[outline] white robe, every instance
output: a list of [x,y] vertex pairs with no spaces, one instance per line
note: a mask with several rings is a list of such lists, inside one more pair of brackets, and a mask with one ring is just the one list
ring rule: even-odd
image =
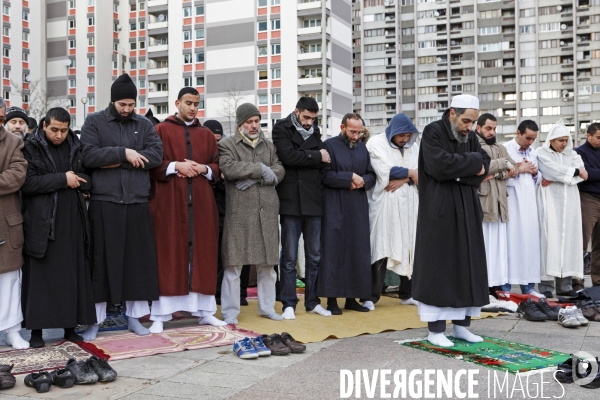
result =
[[579,191],[576,184],[584,180],[580,176],[573,176],[576,169],[584,166],[580,155],[573,151],[572,140],[569,133],[569,141],[566,149],[561,153],[555,151],[550,148],[550,140],[557,137],[566,136],[567,130],[559,125],[555,125],[556,129],[552,128],[544,145],[538,152],[539,169],[543,172],[546,180],[553,182],[547,187],[540,186],[538,190],[538,207],[541,235],[541,268],[542,280],[551,280],[555,277],[572,277],[583,278],[583,260],[581,248],[583,248],[582,221]]
[[499,216],[498,222],[483,222],[482,226],[485,246],[488,276],[488,287],[501,286],[509,282],[508,273],[508,256],[506,227],[506,223],[502,223]]
[[417,170],[419,147],[415,142],[409,147],[404,149],[404,156],[398,148],[392,147],[385,134],[380,134],[370,139],[366,146],[370,155],[372,167],[376,173],[377,179],[375,186],[368,193],[370,229],[371,257],[372,264],[381,259],[387,258],[387,268],[399,275],[411,277],[413,271],[415,242],[418,207],[418,191],[416,186],[407,183],[394,192],[386,192],[385,188],[389,185],[389,175],[392,167],[396,166]]
[[[536,195],[536,191],[542,180],[542,172],[538,171],[537,181],[533,180],[531,174],[521,174],[517,177],[508,179],[507,184],[509,219],[507,223],[508,267],[508,279],[506,283],[523,285],[540,282],[540,236]],[[505,145],[509,155],[515,162],[520,163],[525,159],[519,152],[520,146],[514,139]],[[538,166],[537,154],[536,150],[529,147],[526,159]]]
[[23,320],[21,305],[21,269],[14,271],[0,274],[0,332],[13,327],[21,323]]

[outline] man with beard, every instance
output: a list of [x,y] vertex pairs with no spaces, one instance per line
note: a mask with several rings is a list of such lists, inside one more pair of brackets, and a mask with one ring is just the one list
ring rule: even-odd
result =
[[363,306],[373,311],[382,293],[387,270],[391,270],[400,276],[399,297],[404,305],[418,305],[412,298],[411,279],[413,268],[418,205],[418,162],[419,146],[416,142],[419,132],[407,115],[400,113],[394,116],[384,134],[375,136],[366,144],[371,160],[372,167],[377,176],[377,181],[372,190],[368,191],[371,247],[371,271],[372,281],[371,296],[363,300]]
[[418,310],[422,321],[428,322],[429,333],[428,340],[434,345],[448,347],[455,345],[444,335],[447,320],[452,320],[454,324],[453,337],[472,342],[482,342],[482,338],[467,331],[471,317],[480,315],[481,307],[489,303],[485,245],[482,228],[482,211],[477,192],[477,188],[488,174],[490,157],[480,146],[477,136],[470,130],[478,118],[479,100],[471,95],[457,95],[452,100],[450,108],[443,114],[442,119],[427,125],[423,132],[418,162],[419,206],[414,268],[412,287],[414,299],[419,302]]
[[218,143],[220,155],[219,166],[226,182],[226,210],[223,235],[223,264],[225,268],[221,292],[222,315],[227,323],[237,324],[240,311],[240,275],[243,264],[256,264],[258,293],[258,311],[261,316],[275,320],[282,320],[282,316],[276,313],[274,308],[276,293],[276,273],[273,267],[279,262],[278,212],[279,202],[275,186],[284,179],[285,171],[276,154],[276,149],[272,142],[266,139],[260,128],[261,114],[256,106],[248,102],[239,106],[236,111],[237,130],[233,136],[229,136]]
[[218,163],[219,156],[217,143],[211,131],[203,127],[196,117],[201,96],[195,88],[187,87],[181,89],[175,104],[178,112],[155,127],[162,141],[164,150],[162,164],[149,173],[155,184],[155,196],[148,202],[155,230],[160,299],[152,304],[150,333],[159,333],[163,332],[163,322],[171,320],[173,312],[186,311],[197,317],[200,325],[222,326],[226,324],[213,316],[216,311],[215,291],[217,276],[218,226],[218,212],[211,185],[220,174]]
[[319,127],[313,123],[317,120],[318,104],[314,98],[302,96],[297,103],[296,108],[287,118],[277,123],[273,129],[273,141],[277,149],[277,154],[286,171],[285,178],[277,187],[280,204],[280,218],[282,247],[280,265],[281,274],[280,283],[284,319],[295,319],[295,310],[298,300],[296,293],[296,267],[300,235],[304,237],[306,287],[305,288],[304,305],[307,311],[329,317],[331,313],[322,307],[316,293],[316,286],[320,256],[320,242],[322,207],[320,172],[321,164],[330,162],[330,157],[322,142]]
[[149,335],[149,330],[140,324],[139,318],[150,313],[148,302],[159,298],[155,243],[153,229],[148,207],[150,185],[149,170],[161,165],[163,150],[162,143],[150,121],[134,112],[137,90],[129,75],[123,73],[111,86],[111,102],[105,110],[88,115],[81,131],[81,141],[83,145],[83,164],[92,171],[92,185],[89,212],[92,235],[93,286],[98,324],[91,325],[82,336],[87,340],[94,340],[100,323],[106,318],[106,302],[116,304],[126,302],[129,329],[139,335]]
[[90,246],[90,236],[88,214],[83,194],[89,192],[91,181],[83,166],[80,141],[69,128],[71,117],[64,108],[52,108],[47,114],[34,134],[25,142],[24,155],[28,162],[27,178],[22,188],[25,243],[25,263],[23,268],[22,301],[26,328],[31,330],[30,346],[34,348],[43,348],[42,329],[61,328],[65,330],[64,339],[74,342],[80,342],[84,339],[75,333],[76,325],[93,325],[96,321],[89,254]]
[[506,224],[509,218],[507,200],[506,179],[514,177],[516,164],[510,157],[505,147],[501,144],[496,142],[496,135],[497,119],[492,114],[484,113],[477,119],[476,131],[480,145],[487,152],[491,159],[488,174],[478,189],[479,198],[484,215],[483,226],[488,272],[488,284],[491,294],[496,297],[495,290],[510,291],[510,283],[508,277],[508,258]]
[[368,308],[361,306],[355,298],[369,298],[371,294],[371,270],[369,216],[368,200],[366,192],[374,186],[376,181],[375,172],[371,166],[369,153],[365,145],[360,139],[363,128],[361,117],[353,112],[343,116],[340,135],[324,141],[325,147],[331,158],[331,162],[324,165],[321,175],[323,187],[322,203],[323,209],[321,244],[321,256],[317,286],[317,295],[327,297],[327,308],[333,316],[343,314],[337,303],[337,297],[346,298],[345,309],[363,312],[369,312]]
[[4,123],[6,128],[8,131],[22,139],[25,139],[28,128],[29,118],[26,113],[22,108],[16,107],[11,107],[6,110],[6,119]]

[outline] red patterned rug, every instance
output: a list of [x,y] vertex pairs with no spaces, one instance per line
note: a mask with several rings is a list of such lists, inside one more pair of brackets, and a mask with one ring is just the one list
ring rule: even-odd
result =
[[231,345],[235,340],[247,337],[258,336],[258,333],[242,329],[236,328],[232,325],[217,327],[203,325],[165,330],[162,334],[153,334],[146,336],[139,336],[133,333],[100,337],[92,342],[80,344],[83,348],[100,357],[107,357],[112,361],[161,354],[179,352],[186,350],[190,350]]
[[32,348],[24,350],[16,350],[0,352],[0,364],[10,365],[14,364],[13,374],[22,374],[44,370],[52,370],[64,366],[70,358],[74,358],[78,360],[85,360],[90,357],[90,354],[72,342],[65,341],[55,345],[36,349]]

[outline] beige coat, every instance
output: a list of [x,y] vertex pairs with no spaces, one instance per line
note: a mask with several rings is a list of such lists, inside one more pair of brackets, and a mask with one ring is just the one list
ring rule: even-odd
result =
[[490,167],[488,175],[498,175],[493,179],[482,182],[478,190],[479,197],[484,215],[483,222],[499,222],[498,214],[500,211],[501,222],[505,223],[509,220],[508,211],[506,182],[508,178],[508,173],[509,167],[506,161],[516,168],[516,162],[511,159],[506,149],[502,144],[498,143],[491,145],[486,144],[484,140],[478,136],[479,141],[482,149],[486,151],[491,158]]
[[[267,185],[261,178],[261,163],[272,169],[280,183],[286,173],[276,154],[276,149],[273,143],[260,134],[260,138],[255,148],[243,140],[242,135],[237,130],[235,134],[219,141],[219,166],[226,182],[226,208],[223,233],[222,249],[223,265],[268,264],[276,266],[279,262],[279,228],[278,224],[279,202],[278,196],[274,185]],[[236,189],[236,182],[247,179],[254,179],[259,181],[244,191]]]
[[22,253],[24,241],[23,230],[23,219],[21,213],[19,190],[25,181],[27,169],[27,162],[24,157],[22,151],[24,144],[23,140],[7,131],[4,126],[0,126],[0,237],[5,243],[0,246],[0,274],[14,271],[20,269],[23,264],[23,258]]

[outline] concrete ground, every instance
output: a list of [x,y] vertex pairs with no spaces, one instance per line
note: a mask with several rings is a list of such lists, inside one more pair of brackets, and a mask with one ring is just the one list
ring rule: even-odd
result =
[[[498,386],[494,397],[494,370],[403,346],[394,341],[424,337],[427,333],[426,329],[412,329],[309,344],[304,354],[266,357],[255,360],[241,360],[233,354],[230,346],[183,352],[112,362],[112,366],[118,371],[119,378],[113,383],[78,386],[68,389],[53,387],[49,393],[39,394],[23,384],[24,375],[19,375],[16,388],[0,392],[1,400],[42,398],[61,399],[116,399],[141,400],[175,398],[182,399],[335,399],[340,397],[340,370],[368,370],[371,377],[375,369],[406,370],[408,375],[412,369],[450,370],[455,374],[462,369],[479,371],[475,378],[478,382],[473,390],[481,398],[540,398],[540,375],[530,375],[528,386],[526,376],[518,380],[511,374],[501,394]],[[586,327],[568,329],[549,321],[538,323],[521,320],[513,314],[473,321],[472,330],[477,333],[570,353],[582,350],[600,356],[600,323],[591,323]],[[546,373],[543,396],[567,399],[597,399],[600,391],[565,384],[565,390]],[[378,383],[372,398],[381,398],[380,387]],[[460,387],[466,391],[466,378],[462,378]],[[363,384],[360,398],[368,398]],[[60,338],[61,330],[49,334]],[[392,377],[392,386],[386,390],[391,394],[394,389]],[[503,380],[505,375],[498,374],[496,379]],[[285,330],[285,321],[281,321],[281,329]],[[453,399],[461,394],[454,392]],[[357,398],[355,391],[350,398]],[[405,398],[412,398],[408,391]],[[436,396],[436,385],[432,391]],[[4,344],[0,337],[0,347]],[[447,398],[441,395],[434,398]]]

